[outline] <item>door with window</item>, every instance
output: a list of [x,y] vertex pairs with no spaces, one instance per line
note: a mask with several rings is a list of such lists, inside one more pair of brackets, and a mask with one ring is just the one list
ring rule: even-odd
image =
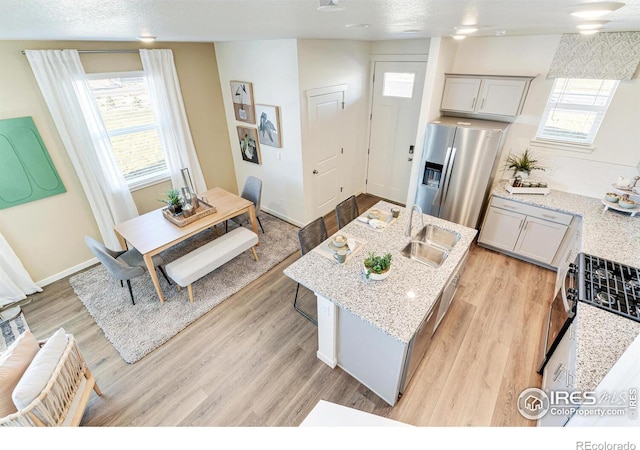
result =
[[375,62],[374,78],[366,188],[368,193],[400,203],[405,203],[412,164],[426,70],[427,62]]

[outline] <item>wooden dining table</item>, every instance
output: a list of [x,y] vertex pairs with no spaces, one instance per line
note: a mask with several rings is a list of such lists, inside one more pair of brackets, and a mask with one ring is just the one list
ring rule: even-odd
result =
[[217,187],[207,191],[200,196],[208,203],[215,206],[216,212],[205,216],[181,227],[169,221],[162,213],[163,207],[115,225],[114,230],[123,250],[132,247],[136,248],[143,256],[146,265],[161,303],[165,301],[152,259],[153,256],[204,230],[215,226],[244,213],[248,213],[253,231],[258,235],[257,219],[253,202],[221,188]]

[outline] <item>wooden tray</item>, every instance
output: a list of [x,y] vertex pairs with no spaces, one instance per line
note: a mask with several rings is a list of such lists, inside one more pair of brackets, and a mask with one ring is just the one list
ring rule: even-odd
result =
[[175,215],[169,212],[168,208],[164,208],[162,211],[163,215],[165,218],[179,227],[183,227],[201,218],[214,213],[217,212],[215,205],[209,204],[199,199],[198,200],[199,205],[195,213],[188,217],[184,218],[181,212]]

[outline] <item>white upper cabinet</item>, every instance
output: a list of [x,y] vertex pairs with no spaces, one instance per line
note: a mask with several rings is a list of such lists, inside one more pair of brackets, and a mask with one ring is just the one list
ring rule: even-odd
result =
[[460,75],[446,74],[445,84],[441,106],[441,110],[469,114],[511,117],[515,117],[521,112],[532,77],[483,76],[469,75]]

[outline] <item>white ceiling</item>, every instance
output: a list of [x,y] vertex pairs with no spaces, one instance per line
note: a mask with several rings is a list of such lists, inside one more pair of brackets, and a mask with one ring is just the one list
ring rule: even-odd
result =
[[[455,26],[476,24],[482,27],[476,35],[494,35],[503,29],[509,35],[572,33],[577,32],[575,27],[581,20],[569,14],[574,6],[593,2],[593,0],[338,0],[347,9],[337,12],[321,12],[317,10],[318,0],[0,0],[0,39],[41,40],[85,40],[130,41],[143,34],[156,35],[160,41],[205,42],[254,39],[301,38],[377,40],[447,36],[453,34]],[[610,21],[603,31],[640,31],[640,0],[620,0],[627,5],[603,18]],[[346,24],[369,24],[368,28],[346,28]],[[406,33],[405,30],[420,30],[416,33]]]

